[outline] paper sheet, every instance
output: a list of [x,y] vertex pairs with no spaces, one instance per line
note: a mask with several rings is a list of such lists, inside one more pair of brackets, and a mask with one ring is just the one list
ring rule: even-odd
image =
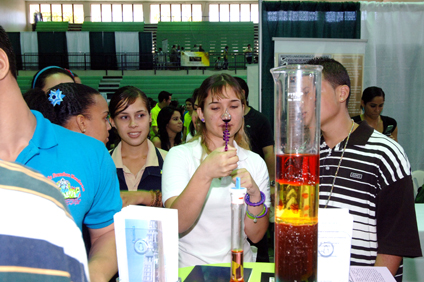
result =
[[127,206],[122,211],[115,214],[114,219],[119,275],[119,282],[142,282],[146,281],[163,282],[176,282],[178,279],[178,211],[174,209],[169,209],[140,206]]
[[349,213],[347,209],[319,209],[318,238],[318,282],[349,282],[350,253],[353,224],[353,217]]
[[349,282],[396,282],[396,281],[393,276],[390,272],[387,267],[369,267],[351,266],[350,271],[350,275]]

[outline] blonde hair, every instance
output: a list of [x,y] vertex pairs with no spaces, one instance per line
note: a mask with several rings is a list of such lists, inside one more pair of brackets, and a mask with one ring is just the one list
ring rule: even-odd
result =
[[[225,92],[227,87],[231,88],[235,93],[237,97],[241,102],[244,107],[246,107],[246,100],[242,89],[236,80],[232,76],[222,73],[224,74],[216,74],[211,76],[204,80],[201,86],[200,86],[197,98],[198,104],[203,113],[205,106],[205,101],[209,95],[212,95],[212,99],[218,99],[216,100],[227,98]],[[245,132],[244,127],[244,119],[243,117],[241,126],[238,132],[235,132],[234,139],[239,146],[245,149],[250,150],[249,140]],[[197,137],[191,140],[196,140],[201,136],[201,142],[202,146],[209,153],[208,144],[207,130],[205,125],[202,121],[199,125],[196,136]]]

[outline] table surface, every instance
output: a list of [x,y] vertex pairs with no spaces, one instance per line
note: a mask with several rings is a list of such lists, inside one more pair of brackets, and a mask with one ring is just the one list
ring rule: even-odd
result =
[[[249,281],[261,281],[261,273],[263,272],[274,273],[274,267],[275,269],[274,263],[257,263],[247,262],[243,264],[245,268],[252,268],[252,272]],[[179,276],[183,282],[185,280],[194,267],[195,266],[191,266],[191,267],[180,268],[179,271]],[[217,264],[210,264],[207,266],[221,266],[230,267],[230,263],[221,263]]]
[[[419,282],[424,281],[424,257],[420,257],[418,258],[404,258],[404,269],[403,282]],[[248,268],[252,268],[252,272],[251,277],[249,281],[260,281],[262,272],[268,272],[273,273],[275,269],[274,263],[244,263],[244,267]],[[421,244],[421,248],[424,255],[424,204],[415,204],[416,215],[419,234]],[[184,281],[194,267],[179,268],[179,277]],[[218,264],[211,264],[211,266],[224,266],[229,267],[231,263],[222,263]]]

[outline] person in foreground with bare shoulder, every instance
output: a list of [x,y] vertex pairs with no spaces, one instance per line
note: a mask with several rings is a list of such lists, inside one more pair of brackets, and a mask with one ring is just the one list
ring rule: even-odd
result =
[[[163,198],[166,207],[178,209],[180,238],[179,245],[179,266],[183,267],[204,264],[231,262],[231,209],[230,188],[235,186],[234,182],[237,176],[241,179],[241,186],[247,188],[244,245],[244,261],[251,262],[253,258],[247,237],[253,242],[258,242],[266,232],[268,225],[268,208],[270,204],[269,179],[266,164],[260,156],[250,151],[248,141],[244,131],[244,125],[243,112],[246,102],[241,88],[234,78],[226,74],[216,74],[206,79],[201,85],[199,90],[197,111],[201,122],[198,136],[188,143],[171,148],[164,163],[162,186]],[[223,133],[226,128],[222,115],[227,112],[231,115],[231,119],[228,123],[228,151],[223,140]]]
[[[0,26],[0,137],[0,159],[12,162],[16,162],[37,170],[55,183],[65,199],[72,216],[81,231],[83,223],[87,225],[91,240],[91,247],[88,261],[90,281],[108,281],[117,271],[117,263],[113,214],[121,210],[122,201],[119,195],[119,187],[114,164],[104,144],[93,138],[72,131],[52,123],[36,111],[31,111],[24,100],[17,81],[15,57],[10,42],[4,29]],[[53,107],[67,98],[60,92],[56,92],[49,97]]]

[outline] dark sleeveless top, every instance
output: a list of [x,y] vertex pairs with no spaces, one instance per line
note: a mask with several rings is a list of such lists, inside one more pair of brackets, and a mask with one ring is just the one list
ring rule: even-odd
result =
[[[397,125],[397,124],[396,120],[390,117],[386,116],[380,115],[380,117],[383,123],[383,134],[384,134],[388,136],[396,129]],[[360,115],[358,115],[351,118],[357,123],[359,124],[364,120],[362,120]]]

